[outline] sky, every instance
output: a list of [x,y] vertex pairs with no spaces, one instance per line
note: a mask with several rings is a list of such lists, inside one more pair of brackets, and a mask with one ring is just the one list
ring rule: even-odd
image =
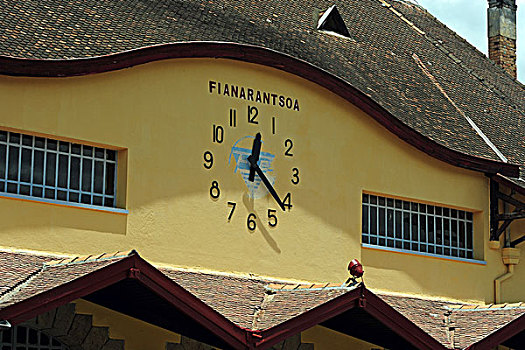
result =
[[[412,2],[416,2],[423,7],[435,17],[468,41],[486,55],[488,54],[487,23],[487,16],[488,0],[412,0]],[[518,80],[525,84],[525,0],[517,0],[517,61]]]

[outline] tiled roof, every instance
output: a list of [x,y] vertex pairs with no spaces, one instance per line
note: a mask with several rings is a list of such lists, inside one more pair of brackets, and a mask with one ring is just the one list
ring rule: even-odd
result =
[[[267,278],[219,273],[192,271],[184,269],[163,267],[158,270],[239,327],[256,331],[268,330],[356,290],[361,284],[326,283],[322,284],[278,281]],[[494,305],[477,305],[379,293],[377,295],[391,307],[448,349],[463,349],[481,340],[525,314],[525,303]],[[136,254],[132,251],[71,258],[60,258],[0,251],[0,310],[99,270]]]
[[108,254],[102,254],[97,258],[88,257],[66,258],[62,258],[56,259],[57,257],[31,255],[22,253],[0,252],[0,308],[4,308],[69,282],[106,266],[128,256],[134,252],[119,252]]
[[451,322],[455,323],[455,347],[463,349],[472,344],[480,341],[489,335],[504,327],[511,322],[525,315],[525,307],[508,308],[504,307],[503,308],[467,309],[454,310],[451,314]]
[[43,263],[53,259],[52,257],[41,256],[26,254],[11,252],[2,252],[0,255],[0,269],[1,273],[0,286],[0,296],[2,295],[24,281],[27,277],[36,273],[41,270]]
[[0,34],[0,55],[25,58],[56,59],[86,58],[111,54],[158,44],[199,41],[232,42],[263,47],[303,60],[340,78],[370,97],[406,125],[448,148],[475,156],[496,160],[501,159],[473,127],[474,123],[481,131],[511,163],[525,165],[525,88],[473,47],[419,6],[402,1],[382,0],[340,1],[336,5],[349,30],[350,38],[339,37],[316,30],[315,14],[330,7],[334,3],[324,0],[307,0],[296,2],[278,0],[258,1],[188,1],[154,0],[103,1],[51,0],[15,2],[0,0],[0,22],[4,31]]
[[328,286],[323,288],[314,288],[316,289],[305,288],[289,289],[283,288],[279,290],[268,290],[266,294],[265,302],[261,305],[259,313],[255,315],[256,328],[261,330],[270,328],[300,315],[338,297],[339,297],[358,287],[358,285],[347,287],[332,287]]
[[384,295],[379,296],[395,309],[413,322],[422,329],[448,348],[453,349],[463,349],[481,340],[519,317],[525,315],[525,303],[494,305],[465,304],[400,296]]

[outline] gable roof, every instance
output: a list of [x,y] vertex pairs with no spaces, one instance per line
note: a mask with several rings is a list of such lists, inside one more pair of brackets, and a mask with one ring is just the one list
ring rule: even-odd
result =
[[[295,3],[277,0],[258,2],[220,0],[215,2],[130,0],[123,3],[119,1],[92,1],[82,2],[47,0],[38,3],[24,2],[9,3],[1,0],[0,20],[5,32],[0,42],[1,68],[3,74],[59,75],[76,62],[70,59],[82,58],[76,63],[85,70],[74,74],[85,74],[93,71],[89,58],[129,52],[107,61],[122,60],[120,65],[107,65],[107,69],[122,68],[124,58],[131,65],[144,62],[149,59],[136,60],[137,52],[132,50],[170,43],[207,42],[226,42],[264,49],[296,59],[329,74],[345,83],[344,89],[354,88],[412,131],[414,135],[422,135],[438,145],[459,153],[503,164],[502,158],[513,164],[525,165],[525,87],[494,65],[491,61],[420,7],[413,4],[389,0],[348,1],[337,3],[338,11],[349,26],[350,39],[336,37],[316,30],[317,21],[311,15],[334,4],[327,1],[308,0]],[[149,60],[176,57],[168,48],[151,55]],[[207,52],[208,57],[230,57],[233,50]],[[516,170],[510,171],[502,165],[500,172],[515,178],[520,177]],[[482,170],[460,161],[459,166],[495,173],[498,169]],[[54,60],[55,67],[44,64],[41,60]],[[232,55],[239,59],[251,60],[240,55]],[[433,154],[431,145],[424,152]],[[409,142],[412,134],[402,138]]]
[[[265,348],[318,324],[352,336],[394,349],[488,349],[498,344],[517,344],[525,338],[525,303],[497,305],[476,305],[424,299],[398,295],[376,294],[361,284],[299,284],[256,277],[168,268],[157,269],[145,261],[134,251],[70,258],[46,256],[0,251],[0,316],[0,320],[7,320],[15,325],[71,301],[82,298],[140,319],[214,345],[229,348]],[[10,271],[18,271],[18,279],[10,275]]]

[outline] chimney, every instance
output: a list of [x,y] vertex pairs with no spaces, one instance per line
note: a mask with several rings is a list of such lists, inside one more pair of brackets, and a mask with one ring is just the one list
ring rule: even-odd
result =
[[489,58],[502,68],[513,77],[516,79],[517,75],[516,60],[516,11],[517,9],[516,0],[488,0],[489,5],[488,12],[488,36]]

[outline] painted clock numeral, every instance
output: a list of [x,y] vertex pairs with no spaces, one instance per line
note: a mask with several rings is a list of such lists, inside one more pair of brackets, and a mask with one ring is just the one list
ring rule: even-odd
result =
[[236,113],[236,109],[230,109],[229,112],[229,119],[230,127],[236,127],[236,118],[237,114]]
[[268,209],[268,223],[270,227],[274,227],[277,226],[277,221],[278,223],[277,217],[275,214],[277,211],[273,209]]
[[212,137],[212,141],[216,143],[222,143],[224,139],[224,129],[221,125],[217,125],[213,124],[213,130]]
[[296,185],[299,184],[299,169],[294,167],[293,169],[292,167],[292,177],[291,182]]
[[209,151],[205,151],[203,156],[204,160],[203,166],[207,169],[211,169],[213,165],[213,154]]
[[258,124],[258,121],[256,119],[258,115],[258,111],[257,107],[253,106],[248,106],[248,123],[257,124]]
[[272,117],[272,134],[274,134],[275,136],[276,130],[276,117]]
[[290,139],[286,139],[284,143],[284,145],[286,148],[284,155],[287,156],[292,157],[293,155],[293,153],[291,151],[293,147],[293,141]]
[[283,206],[289,210],[287,211],[290,211],[292,207],[291,200],[291,193],[287,193],[283,200]]
[[212,181],[211,187],[210,190],[210,196],[214,199],[218,199],[220,195],[220,191],[218,182],[216,181]]
[[228,216],[228,221],[230,221],[232,217],[236,207],[236,203],[234,202],[228,202],[227,204],[232,207],[230,212]]
[[255,214],[254,213],[250,213],[248,216],[247,221],[247,226],[250,231],[254,231],[256,228],[256,221],[255,221],[257,218]]

